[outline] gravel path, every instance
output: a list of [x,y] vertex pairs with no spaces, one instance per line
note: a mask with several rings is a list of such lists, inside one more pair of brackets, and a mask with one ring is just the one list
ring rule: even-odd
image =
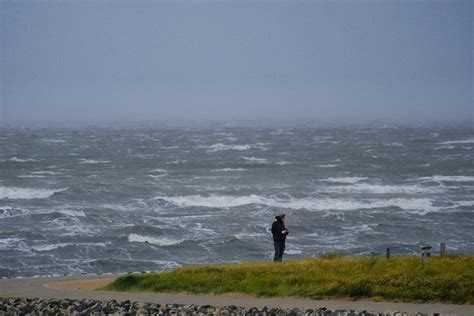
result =
[[[225,296],[149,293],[145,293],[98,291],[91,291],[87,289],[92,285],[102,284],[111,280],[111,276],[77,276],[75,277],[44,277],[32,278],[0,279],[0,297],[6,298],[11,297],[53,299],[62,300],[67,299],[71,302],[83,301],[85,300],[91,304],[108,305],[104,302],[115,300],[121,309],[121,302],[138,302],[142,304],[146,302],[156,307],[158,303],[165,308],[172,308],[173,304],[177,308],[200,308],[204,306],[213,309],[232,306],[241,308],[236,314],[244,314],[256,306],[254,313],[260,314],[263,307],[280,311],[281,315],[287,315],[297,311],[304,315],[306,311],[315,311],[319,310],[329,315],[328,310],[333,311],[347,311],[354,310],[359,312],[370,311],[375,314],[382,313],[393,315],[395,311],[410,314],[420,313],[427,315],[441,314],[448,315],[474,315],[474,305],[430,304],[401,303],[331,300],[321,300],[278,298],[257,298],[241,296]],[[3,299],[4,306],[11,301]],[[117,310],[119,314],[125,311]],[[138,309],[144,305],[137,305]],[[326,312],[320,308],[326,308]]]

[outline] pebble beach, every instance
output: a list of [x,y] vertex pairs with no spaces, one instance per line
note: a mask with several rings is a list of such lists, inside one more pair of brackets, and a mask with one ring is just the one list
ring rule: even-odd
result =
[[266,307],[260,308],[254,307],[250,308],[240,307],[234,305],[222,307],[217,307],[209,305],[193,305],[144,303],[132,302],[129,300],[119,302],[115,300],[105,301],[86,299],[81,300],[61,299],[41,299],[35,298],[31,299],[19,298],[0,298],[0,315],[92,315],[96,316],[107,315],[184,315],[188,316],[201,315],[222,315],[235,316],[239,315],[252,316],[291,316],[353,316],[351,315],[392,316],[425,315],[449,315],[438,313],[434,314],[410,313],[404,313],[396,311],[377,312],[365,311],[343,310],[330,310],[326,308],[305,309],[291,308],[293,309],[272,308]]

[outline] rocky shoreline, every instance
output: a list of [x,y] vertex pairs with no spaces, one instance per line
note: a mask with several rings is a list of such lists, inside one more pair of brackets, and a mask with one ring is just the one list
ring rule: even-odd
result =
[[91,315],[95,316],[110,315],[136,316],[155,315],[195,316],[206,315],[220,315],[235,316],[239,315],[252,316],[325,316],[353,316],[357,315],[364,316],[408,316],[412,315],[441,316],[446,314],[425,314],[419,313],[413,314],[394,311],[379,312],[344,310],[338,310],[332,311],[325,308],[309,309],[290,309],[270,308],[266,307],[260,308],[245,308],[232,305],[223,307],[217,307],[209,305],[189,305],[144,303],[132,302],[128,300],[119,302],[115,300],[105,301],[86,299],[81,300],[67,299],[61,299],[19,298],[9,297],[7,298],[0,298],[0,316],[7,315],[80,315]]

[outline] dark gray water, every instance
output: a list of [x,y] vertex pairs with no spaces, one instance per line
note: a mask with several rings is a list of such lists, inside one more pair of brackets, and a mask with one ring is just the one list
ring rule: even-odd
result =
[[285,211],[289,216],[287,222],[290,232],[287,244],[286,258],[309,256],[335,251],[361,255],[391,247],[396,254],[415,254],[421,245],[445,242],[451,251],[473,253],[474,249],[474,134],[473,128],[366,128],[284,129],[227,128],[223,129],[4,129],[0,130],[0,277],[61,274],[100,273],[164,269],[190,263],[265,260],[271,258],[273,245],[269,231],[274,215]]

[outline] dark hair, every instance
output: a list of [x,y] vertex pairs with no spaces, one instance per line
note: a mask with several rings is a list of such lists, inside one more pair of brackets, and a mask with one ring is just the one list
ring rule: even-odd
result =
[[286,214],[282,213],[277,216],[274,217],[278,220],[281,220],[286,217]]

